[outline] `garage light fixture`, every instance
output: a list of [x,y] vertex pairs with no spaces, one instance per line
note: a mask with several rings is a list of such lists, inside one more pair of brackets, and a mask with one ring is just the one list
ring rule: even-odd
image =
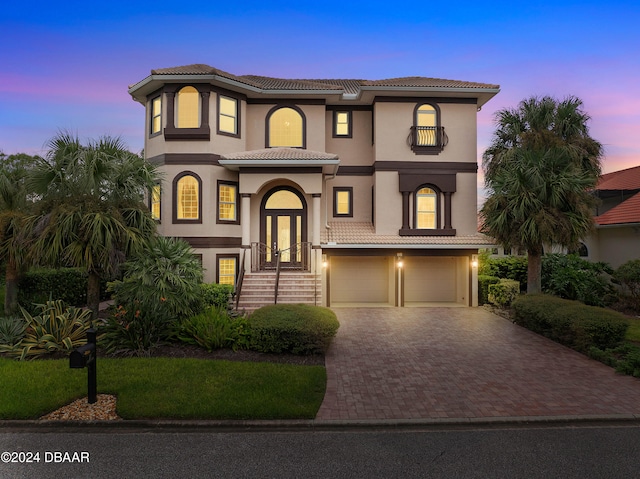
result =
[[478,262],[478,256],[476,255],[472,255],[471,258],[471,265],[473,268],[477,268],[479,263]]

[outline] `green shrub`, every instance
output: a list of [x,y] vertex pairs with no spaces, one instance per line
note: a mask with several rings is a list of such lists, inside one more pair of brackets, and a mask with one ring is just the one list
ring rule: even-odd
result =
[[249,318],[249,323],[251,330],[251,348],[259,351],[276,353],[289,352],[296,354],[309,354],[322,353],[326,351],[339,326],[339,323],[334,313],[328,308],[299,304],[267,305],[255,311]]
[[228,309],[230,296],[234,288],[232,285],[212,283],[201,283],[203,306],[206,309],[211,307],[224,309]]
[[487,304],[489,302],[488,298],[489,290],[489,285],[497,283],[501,280],[497,276],[482,275],[478,275],[478,295],[479,305]]
[[32,317],[23,307],[22,311],[26,325],[25,337],[9,351],[8,355],[23,360],[29,358],[34,358],[49,353],[63,351],[68,352],[81,345],[86,344],[86,330],[91,327],[91,318],[92,314],[90,310],[73,307],[67,307],[62,300],[48,301],[44,304],[38,306],[40,314]]
[[507,279],[500,279],[498,283],[490,284],[488,286],[488,300],[493,304],[500,307],[509,307],[518,295],[520,291],[520,285],[518,281]]
[[640,259],[630,260],[619,267],[614,273],[614,277],[616,282],[622,285],[624,293],[627,295],[634,309],[638,312],[640,312]]
[[226,309],[211,307],[204,312],[198,315],[183,319],[175,327],[175,335],[177,339],[188,344],[194,344],[202,347],[209,351],[216,349],[229,348],[235,350],[248,348],[250,343],[250,331],[247,319],[243,317],[232,317]]
[[25,334],[27,323],[22,318],[16,317],[0,317],[0,346],[4,345],[7,346],[12,346],[22,340]]
[[526,295],[518,298],[513,304],[515,315],[514,321],[519,324],[535,332],[582,352],[589,352],[592,347],[603,349],[615,347],[623,341],[629,324],[624,316],[616,312],[602,308],[584,305],[576,301],[570,301],[547,295]]
[[612,303],[615,299],[615,291],[608,276],[614,272],[606,263],[598,262],[589,262],[575,255],[548,254],[543,256],[542,263],[542,288],[544,292],[566,299],[575,300],[594,306],[605,306]]
[[70,305],[81,306],[86,304],[87,296],[87,274],[76,268],[63,268],[59,269],[38,269],[29,271],[22,275],[18,284],[18,303],[33,315],[37,310],[37,304],[43,304],[51,298],[57,298]]
[[491,258],[488,253],[484,253],[480,256],[479,263],[480,263],[479,274],[518,281],[521,287],[526,290],[528,265],[526,257],[518,256],[510,256]]

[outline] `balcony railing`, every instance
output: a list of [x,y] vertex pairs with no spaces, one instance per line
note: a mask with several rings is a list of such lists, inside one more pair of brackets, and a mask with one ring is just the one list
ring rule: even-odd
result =
[[443,150],[448,143],[448,137],[445,132],[444,127],[418,126],[412,126],[411,131],[407,139],[409,145],[415,154],[436,154]]

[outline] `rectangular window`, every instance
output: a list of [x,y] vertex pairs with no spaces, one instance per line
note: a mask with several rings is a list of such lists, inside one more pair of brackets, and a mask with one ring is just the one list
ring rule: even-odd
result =
[[218,132],[233,135],[238,135],[238,102],[236,99],[223,96],[219,95],[218,113],[219,111],[218,120]]
[[334,200],[333,217],[353,217],[353,187],[334,187]]
[[235,286],[236,280],[237,263],[238,261],[236,257],[227,257],[217,256],[217,284],[226,284],[230,285]]
[[218,181],[218,213],[217,222],[227,222],[238,223],[238,213],[237,209],[238,199],[238,184],[233,183]]
[[161,97],[159,96],[151,100],[151,104],[150,133],[153,134],[159,133],[161,131],[162,123],[162,119],[161,115],[162,111],[162,106]]
[[161,189],[160,185],[154,185],[151,190],[150,199],[150,209],[152,217],[155,221],[160,221],[161,215]]
[[341,137],[350,138],[352,137],[351,128],[351,111],[334,111],[334,124],[333,137]]

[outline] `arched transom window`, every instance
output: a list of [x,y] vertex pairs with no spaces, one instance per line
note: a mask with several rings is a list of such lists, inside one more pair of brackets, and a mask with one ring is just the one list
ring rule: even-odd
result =
[[283,107],[277,109],[271,113],[268,119],[268,147],[295,147],[304,148],[304,120],[302,114],[296,109],[289,107]]

